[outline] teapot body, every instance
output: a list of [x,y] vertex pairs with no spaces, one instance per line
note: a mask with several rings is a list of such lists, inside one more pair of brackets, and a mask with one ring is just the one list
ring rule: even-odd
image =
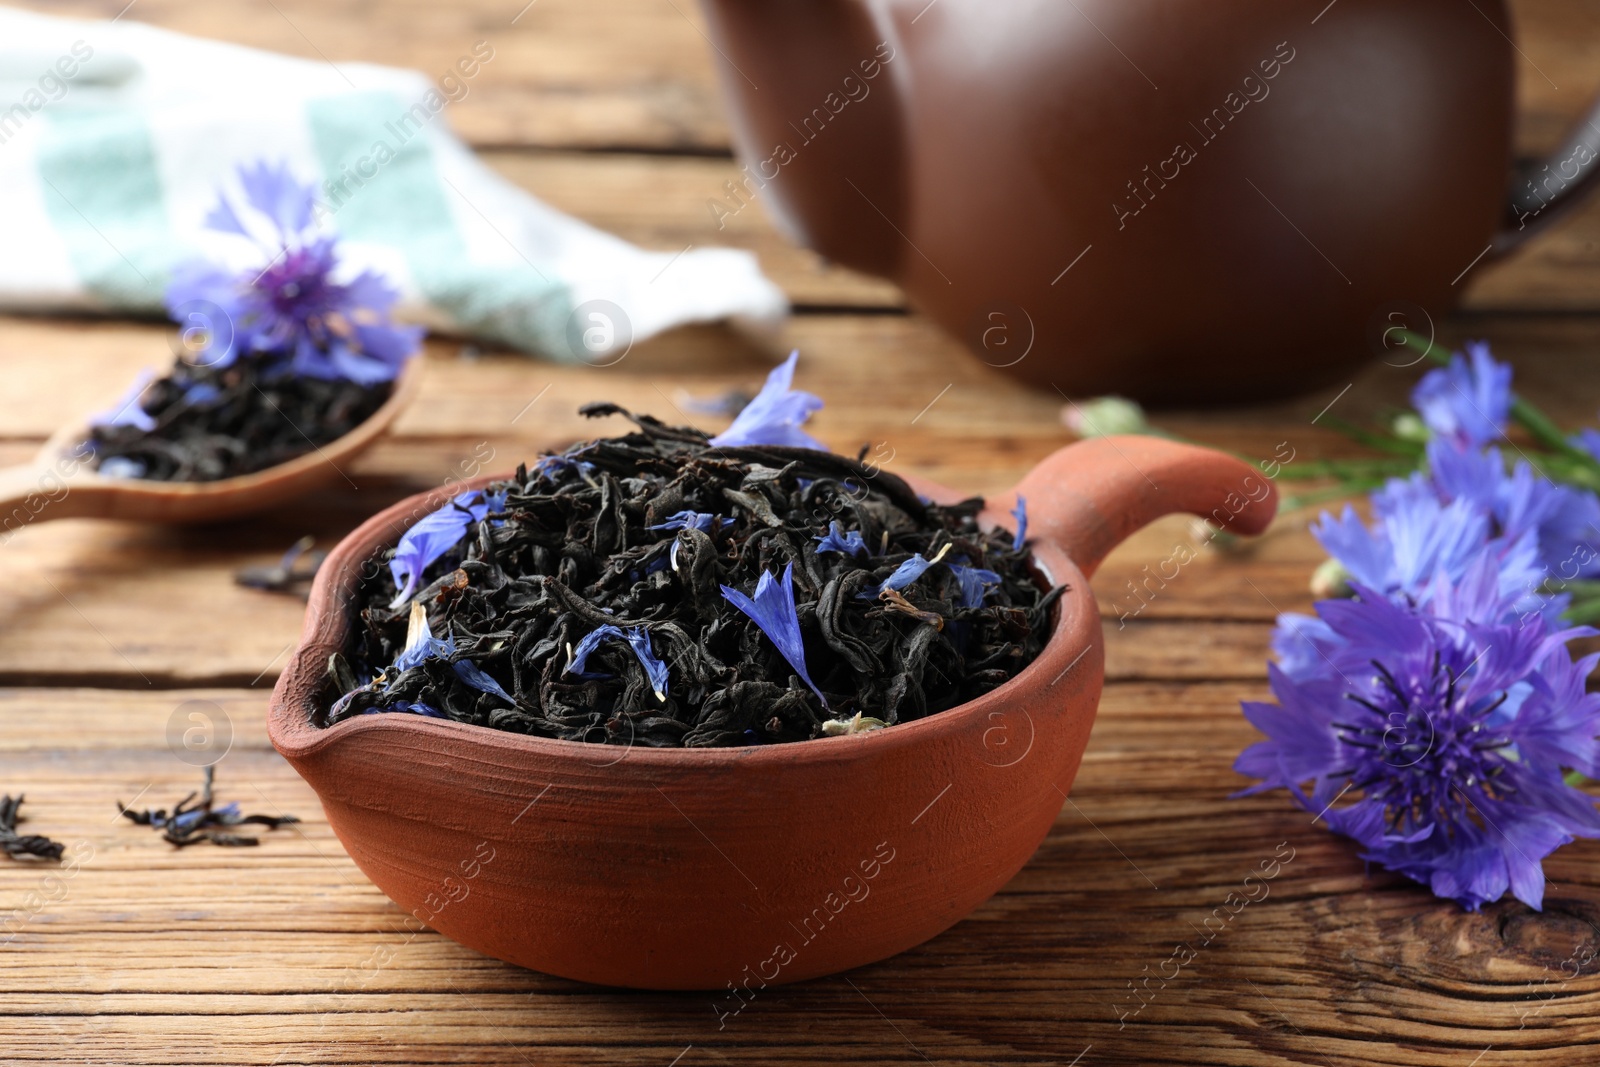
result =
[[985,3],[973,0],[775,0],[770,4],[707,0],[742,157],[762,178],[752,192],[791,234],[832,260],[898,281],[912,303],[1004,372],[1075,396],[1117,392],[1150,402],[1241,401],[1324,386],[1366,359],[1398,310],[1414,330],[1446,312],[1503,221],[1511,161],[1513,51],[1504,3],[1459,4],[1451,0],[1343,0],[1285,4],[1254,0],[1176,0]]

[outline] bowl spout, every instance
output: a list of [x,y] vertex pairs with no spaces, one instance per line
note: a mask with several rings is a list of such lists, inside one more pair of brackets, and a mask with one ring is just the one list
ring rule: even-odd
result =
[[1012,508],[1018,495],[1025,498],[1029,538],[1051,541],[1065,551],[1087,578],[1092,575],[1106,556],[1132,533],[1163,515],[1183,511],[1200,516],[1231,532],[1258,534],[1267,527],[1276,513],[1276,492],[1270,477],[1250,464],[1221,452],[1150,436],[1112,436],[1082,441],[1059,450],[1042,461],[1023,478],[1012,495],[993,501],[996,507]]

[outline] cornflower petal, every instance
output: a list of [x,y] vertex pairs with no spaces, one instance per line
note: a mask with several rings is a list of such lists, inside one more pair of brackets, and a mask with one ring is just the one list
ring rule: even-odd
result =
[[481,669],[471,660],[463,659],[452,663],[452,670],[461,681],[478,691],[494,695],[504,700],[509,704],[515,704],[513,697],[493,678]]
[[408,702],[400,701],[385,706],[365,709],[361,714],[376,714],[398,712],[417,714],[426,717],[442,719],[449,718],[444,713],[423,702]]
[[827,699],[811,679],[806,667],[804,646],[792,584],[793,561],[786,565],[781,581],[774,579],[768,571],[761,574],[753,597],[725,585],[720,587],[724,597],[751,620],[769,638],[780,653],[822,703],[824,707],[828,707]]
[[274,223],[286,241],[303,233],[310,225],[315,195],[315,186],[299,183],[286,163],[271,164],[264,160],[239,167],[239,179],[251,206]]
[[658,700],[665,701],[668,689],[668,673],[666,664],[653,654],[647,629],[643,626],[626,629],[610,624],[603,624],[583,637],[572,650],[568,663],[563,673],[574,673],[586,678],[586,661],[605,639],[621,638],[627,642],[644,671]]
[[110,456],[101,462],[96,472],[100,476],[110,478],[143,478],[147,470],[146,463],[123,456]]
[[454,651],[453,637],[446,642],[433,637],[424,607],[421,603],[413,603],[410,611],[406,644],[395,660],[394,666],[397,671],[409,670],[435,656]]
[[1511,403],[1511,368],[1494,360],[1486,342],[1468,342],[1468,358],[1453,354],[1449,365],[1427,372],[1412,393],[1413,404],[1432,432],[1463,447],[1480,446],[1503,437]]
[[813,394],[790,388],[799,353],[795,349],[784,362],[770,372],[761,390],[735,418],[728,429],[710,439],[711,445],[726,447],[757,445],[776,445],[826,450],[822,443],[805,432],[801,427],[815,411],[823,407],[823,401]]
[[676,512],[660,524],[646,526],[651,530],[676,530],[690,528],[709,533],[715,528],[724,528],[736,521],[730,517],[723,517],[710,513],[701,513],[690,510]]
[[90,425],[100,427],[133,426],[145,432],[153,431],[156,427],[156,420],[142,409],[141,396],[155,378],[154,372],[147,368],[140,371],[134,381],[115,405],[90,419]]
[[816,537],[818,544],[816,549],[817,553],[828,552],[839,552],[849,556],[859,556],[868,550],[860,531],[852,530],[845,533],[837,520],[831,522],[827,533]]
[[[407,641],[403,651],[395,658],[394,669],[401,672],[414,668],[431,658],[448,656],[455,653],[456,647],[453,635],[441,640],[431,634],[426,612],[422,604],[413,602],[409,618]],[[497,696],[511,704],[516,703],[511,695],[495,680],[468,658],[451,663],[452,671],[462,682],[479,691]]]
[[621,628],[611,624],[604,624],[584,636],[572,650],[564,673],[584,674],[588,657],[597,649],[602,641],[609,637],[623,637],[623,632]]
[[404,532],[390,561],[391,575],[399,591],[389,606],[398,607],[413,595],[425,570],[460,542],[471,524],[482,520],[491,510],[481,491],[473,490],[459,494],[444,506],[424,517]]
[[1002,580],[999,574],[991,570],[959,564],[951,564],[950,569],[957,579],[961,592],[961,607],[974,608],[982,606],[988,586],[999,584]]
[[919,552],[899,565],[894,572],[877,587],[857,594],[858,598],[868,598],[880,595],[886,590],[902,590],[922,576],[930,567],[939,562],[952,546],[948,541],[931,559],[923,557]]
[[644,669],[658,700],[665,702],[668,685],[668,671],[665,663],[654,655],[646,628],[641,626],[630,629],[626,632],[627,639],[641,665]]
[[205,218],[209,228],[255,240],[265,229],[248,223],[264,217],[278,234],[277,248],[259,239],[269,257],[264,266],[234,273],[201,261],[178,266],[165,298],[170,313],[187,329],[204,323],[210,336],[203,363],[224,367],[242,354],[286,368],[287,372],[326,380],[343,379],[366,385],[393,380],[421,343],[421,327],[393,323],[388,316],[398,294],[377,274],[367,270],[348,283],[333,280],[340,260],[335,239],[314,234],[315,187],[297,180],[287,165],[261,162],[239,168],[239,180],[246,193],[247,217],[224,195]]

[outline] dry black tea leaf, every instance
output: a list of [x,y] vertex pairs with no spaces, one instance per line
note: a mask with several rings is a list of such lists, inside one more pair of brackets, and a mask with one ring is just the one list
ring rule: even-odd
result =
[[1059,590],[1045,587],[1019,535],[979,526],[980,498],[942,506],[920,498],[901,478],[859,460],[808,448],[771,445],[718,446],[703,433],[599,403],[583,413],[627,416],[638,429],[550,455],[481,491],[465,492],[409,529],[383,568],[370,568],[354,592],[352,640],[330,663],[328,725],[362,714],[409,713],[527,734],[585,742],[673,747],[725,746],[795,742],[909,722],[959,706],[1007,681],[1037,656],[1048,639]]
[[292,460],[344,436],[374,414],[391,395],[392,381],[364,385],[344,379],[327,380],[283,373],[282,367],[262,360],[239,360],[226,367],[202,366],[180,361],[168,375],[138,386],[122,404],[90,429],[91,463],[102,475],[164,481],[211,481],[250,473]]
[[6,794],[0,797],[0,850],[12,858],[30,857],[60,861],[65,846],[44,836],[18,834],[16,827],[24,797],[20,795],[14,798]]
[[134,810],[118,802],[119,812],[136,825],[148,826],[160,830],[164,839],[175,846],[182,847],[207,841],[219,846],[255,846],[260,843],[258,837],[237,833],[232,828],[250,825],[263,826],[270,830],[300,821],[294,816],[243,815],[236,801],[217,807],[214,802],[214,766],[206,766],[202,790],[189,794],[175,805],[170,813],[165,809]]
[[285,593],[306,599],[308,588],[326,556],[325,552],[313,548],[314,536],[306,535],[295,542],[275,564],[245,566],[234,573],[236,584],[269,592]]

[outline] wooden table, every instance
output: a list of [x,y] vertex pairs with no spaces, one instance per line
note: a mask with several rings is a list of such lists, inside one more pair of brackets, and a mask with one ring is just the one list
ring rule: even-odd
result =
[[[1362,862],[1280,794],[1232,801],[1234,755],[1254,737],[1237,703],[1264,695],[1267,638],[1276,612],[1307,609],[1306,577],[1320,557],[1299,513],[1254,545],[1203,554],[1138,612],[1126,585],[1189,536],[1183,520],[1160,522],[1118,552],[1094,582],[1106,619],[1106,695],[1076,789],[1032,864],[980,911],[931,943],[858,972],[771,991],[721,1030],[709,996],[610,992],[515,969],[408,925],[347,858],[310,791],[265,741],[266,697],[301,625],[300,602],[235,586],[236,568],[269,561],[307,532],[327,546],[373,511],[479,463],[501,468],[586,434],[575,405],[599,397],[671,417],[681,396],[756,385],[768,359],[720,328],[659,337],[602,372],[429,343],[423,399],[351,474],[356,482],[261,519],[193,530],[74,520],[27,528],[0,550],[0,790],[26,792],[28,825],[66,841],[80,860],[54,877],[37,865],[0,862],[0,1061],[141,1064],[798,1064],[831,1063],[1572,1065],[1600,1061],[1600,975],[1565,961],[1592,955],[1600,932],[1600,845],[1580,842],[1553,857],[1544,914],[1503,902],[1472,916]],[[798,305],[787,337],[804,352],[800,382],[829,401],[815,429],[840,451],[886,441],[892,464],[976,492],[1001,490],[1069,437],[1058,421],[1059,398],[1023,390],[970,359],[904,306],[894,287],[832,268],[781,241],[758,211],[741,212],[719,233],[706,206],[735,169],[697,12],[688,0],[538,0],[518,13],[523,1],[144,0],[127,17],[296,54],[443,69],[481,39],[497,53],[449,117],[499,171],[559,207],[652,248],[729,243],[752,249]],[[1517,367],[1519,387],[1572,426],[1600,408],[1600,203],[1474,281],[1446,337],[1488,336]],[[0,458],[21,462],[54,427],[168,351],[159,325],[0,317]],[[116,799],[169,804],[199,783],[165,740],[196,700],[232,725],[232,751],[218,768],[221,798],[305,819],[251,849],[175,849],[117,817]],[[1600,1],[1522,0],[1522,151],[1549,149],[1600,82]],[[1312,420],[1339,392],[1333,389],[1272,407],[1165,415],[1171,429],[1264,458],[1283,442],[1307,459],[1349,450]],[[1347,418],[1402,402],[1416,372],[1372,367],[1338,401]],[[1292,854],[1263,898],[1208,938],[1206,921],[1255,866]],[[76,0],[37,7],[109,16],[127,0]],[[1196,953],[1172,975],[1178,943]]]

